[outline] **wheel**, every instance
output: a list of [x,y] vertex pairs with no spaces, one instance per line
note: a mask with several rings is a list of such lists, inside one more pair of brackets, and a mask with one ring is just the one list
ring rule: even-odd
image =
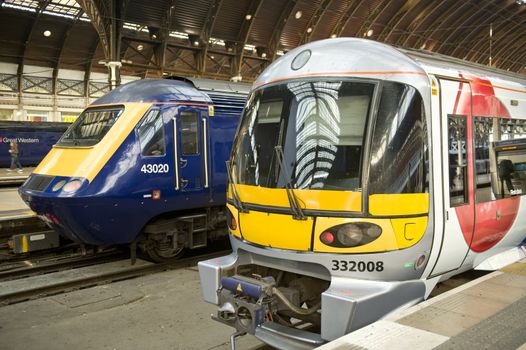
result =
[[173,260],[178,258],[182,256],[186,248],[182,247],[173,248],[172,242],[170,238],[165,236],[161,239],[154,239],[150,238],[146,240],[145,244],[143,246],[144,251],[152,261],[157,262],[163,262],[169,260]]

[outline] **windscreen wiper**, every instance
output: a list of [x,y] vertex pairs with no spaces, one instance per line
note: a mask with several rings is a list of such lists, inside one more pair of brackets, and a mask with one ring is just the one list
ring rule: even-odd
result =
[[248,209],[245,208],[243,203],[238,195],[236,185],[234,181],[230,167],[231,163],[230,161],[226,161],[226,169],[229,182],[231,184],[232,194],[233,199],[235,207],[241,212],[244,213],[249,213]]
[[303,212],[298,198],[293,190],[291,182],[286,168],[283,150],[281,145],[280,147],[279,145],[274,148],[276,153],[277,163],[280,169],[281,169],[280,174],[283,174],[285,177],[285,187],[290,207],[293,213],[293,218],[299,220],[306,220],[307,218]]

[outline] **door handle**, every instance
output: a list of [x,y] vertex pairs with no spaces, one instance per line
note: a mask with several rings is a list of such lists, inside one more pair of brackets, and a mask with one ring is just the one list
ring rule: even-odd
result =
[[180,158],[179,160],[180,166],[180,168],[185,168],[187,164],[187,159]]

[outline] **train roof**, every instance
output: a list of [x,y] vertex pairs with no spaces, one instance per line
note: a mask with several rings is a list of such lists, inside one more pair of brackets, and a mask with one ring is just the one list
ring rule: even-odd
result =
[[208,92],[220,93],[229,94],[233,94],[248,95],[251,88],[251,84],[235,82],[223,81],[219,80],[196,78],[185,78],[192,82],[197,89]]
[[208,95],[202,91],[198,90],[191,82],[183,80],[165,79],[152,79],[148,78],[130,82],[122,85],[111,91],[102,97],[94,101],[92,105],[110,104],[132,102],[183,102],[204,103],[209,104],[213,102]]
[[512,82],[522,84],[526,84],[526,77],[523,75],[476,63],[471,62],[457,58],[444,55],[433,52],[413,49],[401,48],[395,48],[410,57],[423,66],[426,71],[433,74],[450,72],[450,74],[458,76],[458,72],[465,71],[483,76],[498,78]]
[[256,87],[284,80],[310,77],[314,78],[322,76],[354,76],[362,78],[373,78],[403,82],[422,88],[429,85],[428,74],[434,74],[460,78],[462,71],[484,77],[495,78],[517,89],[525,90],[526,79],[519,75],[453,58],[428,52],[404,49],[371,40],[356,38],[335,38],[315,41],[294,49],[274,62],[259,76],[253,86]]

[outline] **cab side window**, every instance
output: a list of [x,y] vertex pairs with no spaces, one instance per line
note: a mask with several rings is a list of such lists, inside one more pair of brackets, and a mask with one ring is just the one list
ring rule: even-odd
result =
[[165,143],[163,121],[162,114],[159,109],[150,109],[144,117],[142,122],[137,130],[137,135],[138,135],[141,148],[141,154],[144,156],[165,156]]
[[199,153],[198,140],[198,121],[196,112],[181,112],[180,116],[181,126],[181,133],[182,155],[191,155]]

